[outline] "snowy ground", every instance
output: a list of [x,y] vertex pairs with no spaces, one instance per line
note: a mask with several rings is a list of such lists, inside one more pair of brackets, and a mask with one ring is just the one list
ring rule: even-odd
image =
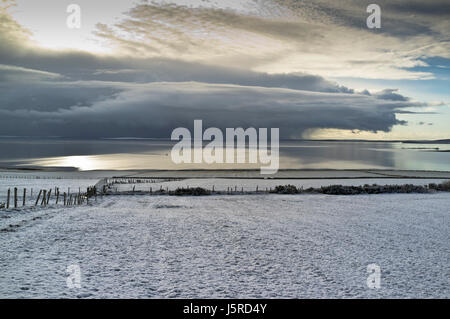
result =
[[[450,298],[450,195],[446,193],[430,194],[398,194],[343,196],[311,195],[275,195],[183,197],[161,196],[109,196],[87,206],[0,212],[0,297],[80,297],[120,297],[143,298],[218,297],[283,298],[311,297],[349,298],[360,297],[377,298],[404,297],[427,298],[433,297]],[[381,268],[381,289],[369,289],[366,284],[368,264],[377,263]],[[81,289],[66,287],[66,267],[74,264],[81,267]]]
[[290,184],[300,188],[319,187],[339,184],[342,185],[351,185],[356,186],[368,184],[389,185],[402,184],[427,185],[430,183],[441,183],[449,180],[447,179],[436,179],[386,178],[341,179],[269,179],[265,180],[257,179],[238,179],[213,178],[209,179],[190,179],[170,181],[160,181],[156,179],[142,180],[147,182],[142,183],[131,181],[124,184],[117,183],[112,186],[112,190],[120,192],[132,190],[150,192],[150,187],[152,191],[157,191],[162,187],[163,189],[174,190],[178,188],[195,187],[202,187],[210,190],[221,191],[233,190],[242,191],[256,191],[256,187],[260,191],[270,190],[279,185],[286,185]]

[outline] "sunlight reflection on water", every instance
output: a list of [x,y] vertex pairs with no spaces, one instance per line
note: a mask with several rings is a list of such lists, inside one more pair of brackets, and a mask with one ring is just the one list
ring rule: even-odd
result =
[[[84,140],[56,139],[13,139],[0,139],[0,166],[7,167],[75,167],[81,170],[115,170],[150,169],[241,169],[260,168],[261,164],[174,164],[171,159],[170,152],[174,143],[167,140]],[[437,170],[450,171],[450,152],[437,152],[436,147],[440,150],[446,150],[450,149],[450,144],[408,144],[385,142],[358,142],[296,141],[290,140],[280,142],[280,168],[293,169],[374,169]]]

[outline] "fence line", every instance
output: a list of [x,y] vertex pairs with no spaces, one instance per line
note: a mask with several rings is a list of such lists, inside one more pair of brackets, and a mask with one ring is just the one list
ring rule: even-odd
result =
[[[36,199],[33,198],[33,189],[31,189],[31,196],[27,196],[27,188],[23,188],[22,196],[19,196],[19,189],[15,186],[12,193],[9,187],[7,191],[6,203],[0,202],[0,209],[8,209],[12,208],[17,209],[25,207],[34,207],[38,206],[45,207],[51,205],[51,200],[54,200],[54,205],[61,205],[60,197],[61,195],[60,189],[56,187],[48,189],[40,189]],[[85,192],[79,188],[77,193],[71,193],[69,187],[67,193],[63,191],[62,195],[64,199],[62,203],[63,206],[70,206],[88,204],[90,198],[94,197],[96,199],[99,193],[94,185],[93,187],[88,187]],[[19,207],[19,202],[22,205]]]

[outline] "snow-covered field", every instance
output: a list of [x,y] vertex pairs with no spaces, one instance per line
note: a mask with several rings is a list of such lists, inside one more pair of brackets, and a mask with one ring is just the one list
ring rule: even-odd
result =
[[[311,298],[315,297],[346,298],[362,297],[375,298],[405,297],[428,298],[450,298],[450,193],[430,194],[399,194],[340,196],[314,195],[275,195],[183,197],[163,196],[109,196],[85,206],[0,212],[0,297],[80,297],[128,297],[135,298],[226,297]],[[374,263],[381,267],[381,289],[367,288],[367,265]],[[68,289],[66,282],[68,265],[78,265],[81,270],[81,288]]]
[[300,188],[319,187],[339,184],[342,185],[349,185],[358,186],[367,184],[390,185],[403,184],[426,185],[430,183],[442,183],[449,179],[436,179],[386,178],[341,179],[248,179],[238,179],[213,178],[209,179],[189,179],[169,181],[160,181],[156,179],[142,180],[147,182],[140,183],[131,179],[129,184],[126,178],[126,184],[117,183],[112,186],[112,190],[120,192],[132,190],[150,192],[150,187],[152,191],[157,191],[162,187],[163,189],[174,190],[178,188],[197,187],[202,187],[210,190],[221,191],[233,190],[242,191],[255,191],[258,187],[258,191],[270,190],[279,185],[286,185],[290,184]]

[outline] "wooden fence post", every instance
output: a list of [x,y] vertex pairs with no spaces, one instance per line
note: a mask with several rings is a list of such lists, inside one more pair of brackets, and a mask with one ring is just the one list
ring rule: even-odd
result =
[[37,198],[35,204],[35,206],[37,206],[42,192],[42,190],[40,190]]
[[59,200],[59,189],[60,188],[56,189],[56,206],[58,204]]
[[48,193],[47,198],[46,205],[50,204],[49,203],[49,202],[51,195],[52,189],[50,189]]
[[10,189],[8,189],[7,196],[7,209],[9,209],[10,205]]
[[14,189],[14,208],[17,208],[18,204],[17,205],[18,201],[17,188],[16,186]]
[[66,206],[67,200],[67,195],[64,191],[64,206]]
[[24,188],[23,195],[23,205],[21,206],[25,206],[26,202],[26,188]]
[[47,190],[43,190],[43,197],[41,202],[41,206],[44,205],[46,205],[46,201],[47,199],[46,200],[47,195],[46,197],[47,193]]

